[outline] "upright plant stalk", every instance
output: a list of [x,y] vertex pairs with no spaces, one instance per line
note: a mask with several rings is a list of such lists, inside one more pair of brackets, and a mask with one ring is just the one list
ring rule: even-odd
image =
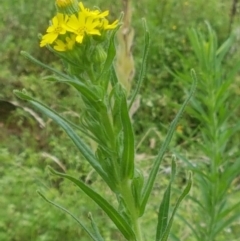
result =
[[[146,71],[146,63],[149,44],[149,34],[144,20],[145,36],[145,44],[143,48],[143,58],[136,90],[133,92],[130,102],[128,98],[129,88],[119,79],[114,66],[114,60],[116,52],[114,38],[119,26],[118,19],[110,24],[107,18],[109,11],[92,10],[85,8],[82,2],[78,3],[77,0],[56,0],[57,13],[53,18],[46,34],[41,37],[40,47],[45,46],[59,57],[63,62],[66,69],[66,74],[42,63],[27,53],[22,53],[28,59],[52,72],[54,75],[49,78],[53,81],[68,84],[78,92],[82,105],[81,122],[77,125],[67,120],[44,104],[30,96],[24,91],[15,91],[16,95],[32,104],[37,109],[56,122],[68,135],[86,160],[100,176],[116,197],[118,208],[112,205],[96,191],[79,179],[64,173],[60,173],[49,167],[51,174],[67,179],[76,185],[102,209],[115,225],[121,234],[129,241],[145,241],[140,224],[140,218],[143,214],[153,187],[161,161],[173,135],[176,125],[195,89],[196,79],[193,74],[194,83],[191,92],[171,124],[165,141],[162,146],[156,159],[148,179],[144,180],[143,171],[138,169],[135,162],[135,141],[133,127],[129,114],[129,110],[138,92]],[[187,185],[180,196],[171,213],[169,208],[164,208],[170,206],[170,187],[176,173],[176,165],[172,162],[172,175],[170,183],[160,204],[158,219],[156,241],[166,241],[169,235],[174,216],[180,203],[190,190],[192,182],[190,177]],[[51,201],[39,192],[40,196],[48,202],[73,217],[94,241],[100,241],[104,240],[94,220],[90,214],[92,230],[88,229],[85,224],[63,207]],[[92,150],[89,145],[76,133],[75,128],[80,131],[95,142],[96,149]],[[132,36],[126,44],[131,44]],[[129,54],[130,49],[127,48]]]
[[[199,68],[198,70],[200,79],[196,96],[192,101],[192,109],[189,111],[199,124],[201,142],[198,148],[200,147],[201,153],[206,161],[205,163],[200,160],[196,160],[194,164],[183,158],[194,172],[196,186],[200,189],[195,191],[199,194],[195,197],[191,197],[198,211],[195,216],[195,218],[192,222],[186,221],[198,241],[214,241],[218,240],[219,235],[223,235],[223,231],[226,227],[230,227],[236,218],[240,216],[240,201],[230,206],[228,192],[233,181],[240,172],[240,163],[239,152],[234,153],[234,155],[230,154],[230,142],[235,133],[239,128],[239,124],[235,124],[235,128],[231,128],[230,121],[235,109],[239,104],[233,101],[231,88],[230,87],[233,82],[234,73],[239,70],[240,62],[236,63],[232,70],[226,71],[223,65],[223,61],[231,46],[234,40],[232,35],[220,46],[218,46],[217,37],[211,26],[207,23],[207,36],[195,29],[190,29],[188,33],[191,44],[196,57]],[[182,56],[181,56],[185,69],[189,68],[190,63]],[[186,80],[187,74],[178,73],[174,76]]]

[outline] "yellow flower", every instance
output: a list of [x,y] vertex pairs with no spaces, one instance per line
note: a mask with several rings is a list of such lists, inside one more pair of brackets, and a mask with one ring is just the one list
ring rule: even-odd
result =
[[67,30],[76,34],[76,40],[78,43],[82,43],[83,39],[86,34],[91,35],[101,35],[100,31],[98,29],[100,22],[94,18],[90,17],[88,17],[84,14],[81,12],[79,12],[77,18],[75,15],[71,15],[67,24]]
[[66,32],[65,24],[66,22],[68,17],[60,13],[58,13],[52,20],[52,25],[48,27],[47,31],[47,34],[43,35],[42,39],[40,43],[40,47],[42,47],[48,44],[51,44],[57,39],[58,35],[67,33]]
[[72,35],[70,37],[66,37],[66,42],[61,41],[63,40],[57,39],[55,42],[55,44],[53,48],[58,51],[63,52],[68,50],[72,50],[75,43],[75,38],[76,38],[74,34],[70,34]]
[[107,16],[108,16],[109,12],[110,11],[105,11],[101,13],[99,10],[96,10],[92,11],[87,8],[86,9],[81,1],[79,4],[79,6],[83,14],[88,17],[103,18]]
[[106,19],[103,19],[102,22],[102,28],[105,30],[110,30],[116,28],[118,24],[118,20],[116,20],[111,24],[108,23],[110,22]]

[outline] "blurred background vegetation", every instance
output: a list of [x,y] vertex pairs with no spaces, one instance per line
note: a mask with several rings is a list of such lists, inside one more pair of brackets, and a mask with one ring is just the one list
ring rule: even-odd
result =
[[[67,207],[75,214],[88,222],[87,215],[90,210],[102,229],[103,235],[110,240],[122,240],[118,235],[113,224],[108,221],[106,216],[85,196],[72,185],[60,179],[51,177],[46,170],[46,166],[50,165],[60,171],[66,171],[82,179],[106,195],[107,191],[103,189],[101,181],[79,154],[71,142],[59,127],[13,95],[13,90],[25,88],[34,96],[47,104],[65,116],[78,122],[81,110],[76,94],[70,87],[59,84],[52,84],[41,79],[49,73],[39,67],[27,61],[20,55],[20,51],[24,50],[30,53],[36,58],[57,68],[62,68],[56,57],[46,49],[39,47],[38,33],[44,33],[49,21],[55,12],[54,1],[43,0],[39,1],[21,0],[1,0],[0,14],[1,18],[0,25],[0,69],[0,175],[0,240],[9,241],[42,241],[89,240],[75,222],[64,214],[48,205],[36,194],[36,190],[40,189],[55,201]],[[192,68],[197,68],[197,61],[191,48],[187,34],[187,29],[192,26],[205,32],[206,26],[204,22],[208,21],[216,32],[220,45],[233,31],[236,35],[236,40],[224,63],[225,68],[230,69],[237,60],[240,53],[240,3],[233,5],[238,1],[224,0],[158,0],[140,0],[133,2],[133,17],[132,22],[135,32],[133,52],[137,75],[141,59],[142,46],[144,39],[144,31],[142,26],[141,17],[146,18],[151,37],[151,43],[149,53],[147,74],[140,93],[140,107],[133,117],[134,124],[137,141],[137,160],[147,171],[151,163],[152,156],[156,154],[159,147],[165,136],[167,128],[186,96],[186,89],[190,87],[184,81],[180,81],[171,75],[167,69],[177,72],[188,71]],[[187,156],[196,156],[200,153],[194,144],[198,137],[197,128],[199,123],[187,111],[181,121],[171,144],[171,149],[175,149]],[[153,240],[152,235],[158,208],[159,199],[162,188],[166,186],[168,169],[171,151],[166,156],[162,170],[161,182],[156,185],[152,197],[152,206],[148,206],[148,211],[144,219],[146,229],[149,234],[149,240]],[[90,7],[97,4],[103,10],[110,8],[111,19],[117,18],[122,10],[122,0],[115,1],[89,0],[84,4]],[[194,240],[189,229],[176,218],[172,239],[177,236],[182,240]],[[240,240],[240,219],[233,226],[231,230],[224,230],[223,239],[228,234],[228,240]],[[231,97],[238,100],[240,92],[240,73],[238,72],[232,85],[235,94]],[[185,182],[186,171],[183,164],[179,160],[180,174],[176,189],[180,189]],[[186,200],[187,212],[183,209],[179,211],[186,219],[193,214]],[[190,64],[183,67],[179,54],[184,55]],[[233,116],[231,120],[233,124],[240,116],[239,110],[237,115]],[[239,136],[231,145],[239,146]],[[237,188],[240,181],[236,180],[235,184]],[[234,199],[240,198],[239,194]]]

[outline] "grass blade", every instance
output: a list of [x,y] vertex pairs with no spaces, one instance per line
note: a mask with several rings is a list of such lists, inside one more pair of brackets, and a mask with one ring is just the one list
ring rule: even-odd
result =
[[127,103],[126,98],[123,92],[121,90],[121,104],[120,113],[122,126],[123,132],[123,150],[121,158],[121,171],[122,177],[123,179],[128,178],[132,178],[134,174],[134,154],[135,150],[134,145],[134,135],[132,126],[128,111]]

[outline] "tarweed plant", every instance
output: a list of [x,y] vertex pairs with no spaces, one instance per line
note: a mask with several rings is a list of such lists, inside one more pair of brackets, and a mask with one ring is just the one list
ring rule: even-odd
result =
[[[232,147],[231,142],[240,127],[240,124],[232,121],[237,107],[239,107],[239,102],[232,98],[234,93],[232,86],[236,74],[240,67],[240,62],[235,63],[230,70],[227,71],[223,64],[234,42],[234,36],[230,35],[219,47],[216,34],[209,24],[206,22],[207,32],[205,35],[201,30],[189,29],[188,33],[189,39],[197,61],[197,69],[199,81],[198,88],[196,95],[191,102],[191,108],[188,109],[189,113],[197,123],[198,132],[200,136],[199,142],[194,144],[198,149],[199,158],[195,157],[191,159],[182,157],[194,174],[196,188],[193,195],[189,196],[193,203],[194,214],[191,221],[181,217],[190,228],[196,240],[202,241],[231,240],[231,226],[240,216],[240,202],[230,203],[230,199],[235,193],[232,183],[240,173],[240,165],[239,150]],[[178,73],[173,74],[183,81],[188,79],[187,70],[191,65],[184,56],[179,56],[186,72]],[[228,228],[229,232],[223,232]]]
[[[64,72],[55,69],[37,60],[26,52],[21,53],[28,59],[54,73],[44,79],[64,83],[73,87],[77,91],[82,109],[80,123],[74,123],[61,116],[49,107],[27,94],[26,90],[14,92],[17,96],[29,102],[37,109],[56,122],[66,132],[85,159],[99,175],[115,196],[118,207],[112,205],[96,191],[81,180],[65,173],[58,172],[49,167],[50,172],[55,175],[69,180],[75,184],[99,206],[113,222],[121,234],[129,241],[140,241],[147,240],[147,234],[143,233],[140,220],[143,215],[158,173],[159,167],[181,116],[195,89],[196,83],[194,72],[192,72],[194,83],[188,97],[183,104],[170,126],[166,137],[154,162],[148,177],[144,177],[143,171],[138,168],[135,161],[135,140],[133,127],[129,114],[129,110],[136,97],[145,74],[147,55],[149,44],[149,34],[144,19],[145,43],[143,47],[143,57],[135,90],[128,96],[126,86],[118,80],[114,65],[116,51],[115,44],[115,34],[121,26],[121,19],[109,24],[107,17],[110,11],[102,11],[97,8],[92,10],[85,7],[83,3],[72,0],[56,0],[57,13],[50,22],[45,34],[41,36],[40,47],[46,47],[62,60],[64,67]],[[176,174],[176,165],[174,159],[171,164],[172,170],[170,180],[159,207],[158,221],[156,219],[156,241],[167,241],[169,235],[174,216],[180,203],[190,190],[192,181],[190,175],[187,184],[174,207],[170,210],[171,186]],[[37,193],[48,202],[64,211],[74,218],[87,233],[92,240],[99,241],[104,240],[91,214],[88,214],[92,224],[90,228],[65,208],[51,201],[40,192]],[[97,144],[95,149],[89,147],[88,140],[93,140]],[[81,137],[78,132],[82,132]],[[86,136],[83,140],[82,135]]]

